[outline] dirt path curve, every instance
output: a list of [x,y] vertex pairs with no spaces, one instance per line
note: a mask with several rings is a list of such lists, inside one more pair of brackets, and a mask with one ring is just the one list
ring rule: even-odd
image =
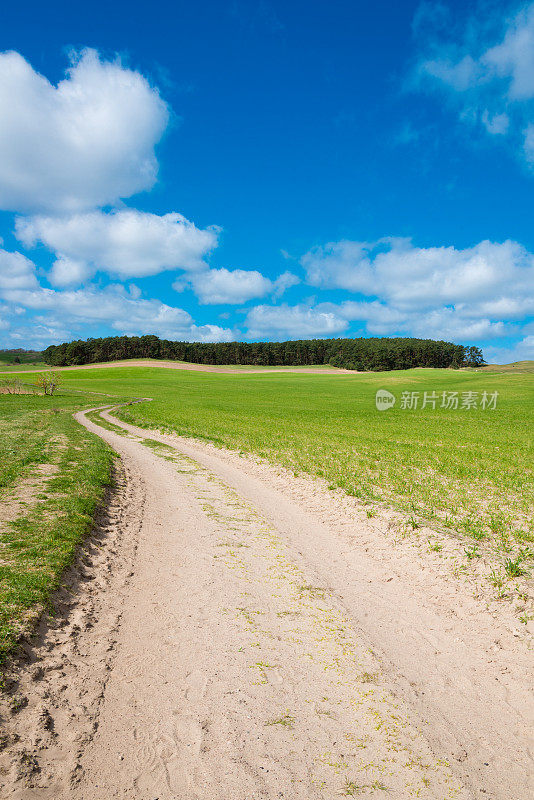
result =
[[44,684],[38,704],[30,696],[29,711],[37,725],[33,752],[15,762],[19,770],[5,797],[45,800],[261,800],[325,800],[345,796],[439,799],[529,800],[533,795],[533,763],[527,740],[529,720],[527,658],[507,660],[507,640],[489,655],[486,638],[492,621],[481,617],[479,631],[466,619],[441,612],[438,586],[431,602],[424,581],[407,579],[420,565],[383,559],[350,543],[348,533],[374,535],[365,525],[306,505],[250,462],[206,446],[128,426],[104,413],[103,418],[121,425],[128,435],[102,429],[79,413],[78,420],[107,440],[120,455],[126,476],[117,501],[122,507],[120,520],[109,524],[122,530],[122,558],[105,560],[107,581],[94,596],[99,606],[82,604],[75,631],[67,625],[52,642],[44,636],[38,677],[32,655],[28,672]]

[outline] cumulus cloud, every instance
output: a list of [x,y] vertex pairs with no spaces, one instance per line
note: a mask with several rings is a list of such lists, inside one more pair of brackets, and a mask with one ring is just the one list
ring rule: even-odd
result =
[[499,320],[493,321],[487,317],[474,314],[472,309],[466,306],[438,308],[416,314],[411,310],[400,310],[379,301],[345,301],[338,304],[332,303],[321,303],[314,308],[317,312],[328,312],[339,318],[364,324],[366,333],[375,336],[407,335],[422,338],[430,338],[472,342],[503,337],[517,332],[516,326]]
[[299,283],[301,279],[289,272],[285,272],[273,281],[266,277],[256,270],[243,270],[239,269],[231,270],[220,268],[198,273],[188,279],[179,278],[174,282],[173,287],[176,291],[181,292],[189,286],[193,289],[201,304],[241,304],[255,298],[259,298],[269,294],[276,298],[280,297],[288,288]]
[[[417,68],[417,75],[420,83],[425,86],[446,91],[459,106],[461,119],[478,123],[490,134],[496,136],[511,136],[511,141],[518,144],[521,152],[530,163],[534,164],[534,152],[532,126],[532,100],[534,96],[534,3],[530,3],[504,24],[499,39],[493,42],[486,40],[486,26],[475,20],[468,27],[464,41],[451,42],[438,39],[432,43],[432,54],[421,59]],[[424,47],[429,47],[426,38]]]
[[337,334],[347,329],[349,323],[345,320],[330,311],[310,307],[303,304],[294,306],[283,304],[279,306],[258,305],[249,311],[245,320],[250,338],[274,337],[286,336],[290,338],[324,336]]
[[462,340],[482,340],[509,335],[520,321],[534,312],[534,255],[516,242],[493,243],[485,240],[471,248],[461,249],[446,247],[416,248],[408,239],[386,238],[373,243],[348,241],[332,242],[309,251],[301,259],[309,283],[317,287],[347,290],[360,297],[337,304],[325,303],[316,306],[316,311],[325,311],[343,319],[365,323],[367,332],[376,335],[407,334]]
[[256,270],[230,270],[224,268],[220,269],[213,269],[193,277],[192,282],[195,293],[202,304],[241,304],[254,298],[261,297],[268,293],[272,287],[271,281]]
[[518,295],[530,306],[534,308],[534,256],[514,240],[497,243],[483,241],[471,248],[461,249],[446,247],[417,248],[407,239],[390,237],[372,243],[346,241],[334,242],[312,249],[300,259],[310,284],[325,288],[340,288],[364,295],[382,298],[399,309],[428,309],[436,306],[470,302],[478,306],[484,302],[507,301],[511,310]]
[[[37,280],[33,263],[19,253],[0,252],[0,298],[5,302],[2,306],[2,328],[11,330],[7,339],[11,342],[20,340],[16,337],[24,336],[35,345],[36,337],[44,347],[52,340],[63,340],[72,338],[72,330],[79,330],[80,326],[103,325],[117,332],[137,334],[152,333],[168,338],[195,341],[230,341],[236,338],[233,330],[215,325],[196,325],[188,312],[155,299],[143,299],[135,285],[128,290],[120,284],[112,284],[103,289],[93,285],[79,289],[58,290],[42,287]],[[21,322],[16,319],[27,312],[28,321]]]
[[493,346],[487,346],[485,349],[485,357],[488,363],[507,364],[519,361],[534,360],[534,336],[530,334],[511,345],[503,347]]
[[534,97],[534,4],[527,4],[509,23],[501,42],[482,53],[479,60],[482,67],[487,73],[489,78],[498,77],[503,79],[507,85],[507,95],[512,100],[524,100]]
[[273,297],[278,298],[282,296],[288,289],[300,283],[300,278],[289,271],[285,271],[273,282],[272,291]]
[[141,74],[123,66],[119,60],[103,61],[95,50],[88,49],[73,55],[64,79],[55,86],[39,73],[17,52],[0,53],[0,208],[13,211],[71,212],[111,204],[154,185],[158,169],[154,149],[168,123],[169,110],[157,92]]
[[100,269],[120,278],[144,277],[156,274],[164,270],[177,269],[192,271],[207,268],[204,259],[217,244],[219,229],[214,226],[201,230],[177,212],[160,216],[131,209],[108,212],[95,211],[63,217],[45,216],[19,217],[16,222],[16,235],[27,248],[42,243],[58,255],[58,260],[52,269],[51,280],[57,285],[63,286],[81,282]]
[[50,282],[55,286],[62,287],[72,285],[78,285],[84,282],[91,277],[92,269],[88,263],[63,256],[60,256],[54,263],[48,277]]
[[[464,92],[490,84],[511,101],[522,101],[534,97],[534,4],[530,3],[512,18],[505,22],[500,41],[493,45],[486,41],[484,26],[473,21],[469,27],[469,42],[443,42],[433,43],[437,51],[432,58],[423,59],[418,66],[420,74],[435,79],[457,91]],[[461,52],[472,48],[473,52]]]
[[35,272],[35,264],[29,259],[19,252],[9,252],[0,248],[0,290],[16,290],[20,289],[25,290],[35,288],[38,284]]

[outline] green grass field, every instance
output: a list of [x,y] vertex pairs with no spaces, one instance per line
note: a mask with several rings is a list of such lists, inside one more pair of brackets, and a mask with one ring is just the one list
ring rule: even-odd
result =
[[[122,419],[149,428],[157,428],[214,442],[246,453],[254,453],[295,471],[325,478],[331,488],[339,488],[366,504],[371,516],[381,505],[399,510],[409,529],[425,524],[463,539],[471,558],[481,549],[492,557],[505,580],[531,570],[534,550],[533,412],[534,376],[529,370],[473,371],[417,370],[346,375],[266,374],[218,374],[144,367],[103,368],[63,372],[61,389],[58,397],[0,396],[1,457],[0,487],[7,492],[41,463],[58,464],[58,470],[46,487],[43,500],[1,530],[3,554],[0,589],[0,653],[11,644],[28,609],[45,600],[84,532],[109,474],[110,454],[106,447],[71,420],[72,410],[111,400],[94,393],[120,398],[151,397],[152,401],[126,406],[117,412]],[[483,392],[498,392],[496,409],[441,409],[442,392],[477,392],[479,404]],[[394,409],[378,412],[374,403],[378,388],[390,390],[397,398]],[[420,392],[418,409],[401,408],[401,392]],[[424,391],[437,393],[437,408],[420,408]],[[29,372],[20,378],[30,382],[35,379]]]
[[0,395],[0,557],[0,663],[21,634],[29,630],[38,612],[46,603],[51,593],[58,585],[65,567],[71,562],[77,545],[89,529],[97,506],[110,479],[112,452],[99,438],[92,435],[74,421],[72,412],[93,402],[88,396],[63,393],[57,397],[18,395]]
[[[493,542],[514,558],[521,548],[528,548],[533,540],[532,513],[534,506],[533,480],[534,380],[531,374],[422,370],[337,376],[305,375],[228,375],[172,371],[153,368],[109,369],[63,373],[64,386],[134,396],[151,396],[154,402],[132,405],[118,412],[123,419],[140,425],[158,427],[205,439],[246,452],[253,452],[292,469],[325,478],[329,483],[366,502],[391,504],[417,523],[427,521],[478,541]],[[438,407],[442,391],[473,392],[499,392],[496,409],[446,410]],[[420,391],[438,393],[437,409],[404,410],[400,406],[401,391]],[[386,388],[398,396],[394,409],[378,413],[374,400],[377,388]]]
[[[0,372],[13,372],[40,369],[48,366],[41,360],[42,356],[40,352],[34,351],[28,351],[15,353],[10,351],[0,350]],[[16,358],[19,363],[14,363]]]

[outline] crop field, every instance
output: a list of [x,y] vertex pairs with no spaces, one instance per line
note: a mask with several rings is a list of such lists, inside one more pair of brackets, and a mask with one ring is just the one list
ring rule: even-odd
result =
[[15,372],[45,368],[47,366],[42,360],[42,356],[40,352],[28,351],[18,352],[12,351],[0,350],[0,372]]
[[[426,370],[330,376],[299,374],[215,374],[145,367],[64,371],[58,396],[0,395],[0,493],[8,513],[0,529],[2,556],[0,588],[0,655],[9,648],[31,610],[44,603],[86,529],[109,476],[111,454],[107,447],[72,420],[72,411],[110,400],[149,397],[153,400],[118,409],[117,415],[128,422],[210,441],[245,453],[253,453],[296,472],[320,477],[365,504],[371,517],[381,506],[397,509],[409,530],[425,524],[464,539],[466,556],[473,559],[482,551],[495,557],[495,586],[522,574],[530,574],[534,551],[533,413],[534,381],[529,372],[465,372]],[[376,411],[375,393],[382,388],[396,395],[395,407],[386,411]],[[443,394],[458,393],[458,408],[441,408]],[[496,391],[495,408],[481,406],[484,391],[489,399]],[[404,407],[403,395],[417,399],[417,408]],[[477,407],[461,408],[467,392]],[[32,382],[32,374],[24,373],[19,379]]]
[[76,546],[89,528],[96,508],[110,479],[111,451],[101,440],[90,434],[73,420],[72,412],[95,401],[85,396],[63,392],[57,397],[18,395],[0,395],[0,501],[2,508],[0,529],[0,662],[21,633],[26,630],[58,584],[62,572],[72,559]]
[[[108,369],[63,373],[64,386],[131,397],[150,397],[154,400],[119,410],[121,419],[147,427],[157,427],[261,456],[297,472],[304,472],[327,479],[328,483],[369,504],[385,504],[400,510],[414,527],[425,522],[464,537],[473,548],[494,548],[511,574],[526,569],[532,556],[534,495],[533,473],[534,383],[531,373],[422,370],[332,376],[283,374],[236,375],[178,372],[154,368]],[[394,408],[378,413],[374,398],[379,387],[390,391],[397,397]],[[441,408],[443,393],[458,393],[459,408]],[[402,392],[417,393],[417,408],[403,408]],[[488,398],[497,391],[496,408],[481,408],[484,391]],[[472,392],[476,407],[461,408],[466,392]],[[425,393],[437,398],[422,408]]]

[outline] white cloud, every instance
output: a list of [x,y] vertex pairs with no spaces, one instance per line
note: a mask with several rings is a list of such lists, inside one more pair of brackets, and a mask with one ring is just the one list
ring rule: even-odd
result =
[[9,329],[10,325],[7,319],[9,312],[8,308],[2,304],[0,304],[0,330],[5,330]]
[[307,252],[301,260],[309,282],[317,287],[347,290],[363,298],[338,303],[323,303],[316,306],[314,311],[331,313],[337,318],[365,324],[367,332],[373,335],[393,335],[398,334],[469,341],[486,340],[518,333],[519,321],[534,313],[534,256],[516,242],[493,243],[486,241],[462,250],[451,247],[415,248],[408,239],[388,238],[372,243],[344,241],[330,243]]
[[273,283],[273,288],[272,293],[274,298],[279,298],[290,288],[300,283],[300,279],[294,274],[289,271],[284,271]]
[[415,337],[467,341],[471,342],[503,337],[516,332],[515,326],[500,321],[493,321],[476,313],[470,308],[465,306],[455,307],[444,307],[414,314],[413,310],[401,310],[379,301],[345,301],[339,304],[323,303],[316,306],[316,311],[325,311],[352,322],[364,323],[367,333],[374,336],[410,335]]
[[11,252],[0,249],[0,290],[34,289],[38,285],[35,273],[35,264],[22,254],[18,252]]
[[91,275],[93,271],[90,266],[85,262],[72,259],[65,256],[60,256],[54,263],[48,277],[50,282],[55,286],[62,287],[84,283]]
[[317,307],[322,310],[329,311],[342,318],[352,322],[365,322],[368,332],[374,335],[388,335],[393,331],[406,329],[410,320],[410,315],[378,301],[345,301],[339,304],[324,303]]
[[[9,275],[5,270],[0,271],[0,297],[7,303],[3,308],[3,321],[16,319],[21,306],[34,315],[23,324],[11,322],[11,337],[26,336],[29,342],[35,343],[35,337],[31,332],[34,328],[40,341],[47,336],[46,345],[52,340],[61,341],[73,338],[73,331],[93,325],[106,326],[120,333],[142,334],[151,333],[167,338],[194,341],[230,341],[235,339],[235,331],[215,325],[196,325],[188,312],[155,299],[141,299],[137,287],[131,286],[129,291],[119,284],[113,284],[103,289],[93,285],[82,289],[60,291],[41,287],[36,280],[33,265],[11,258],[8,262],[16,266]],[[9,257],[21,254],[8,253]]]
[[71,212],[111,204],[154,185],[158,168],[154,149],[168,123],[169,110],[157,92],[142,75],[123,66],[118,59],[112,62],[103,61],[95,50],[86,50],[72,56],[65,78],[55,86],[39,73],[17,52],[0,53],[0,208],[20,212],[34,211]]
[[488,363],[507,364],[519,361],[534,360],[534,335],[528,335],[513,345],[504,347],[488,346],[484,348],[485,357]]
[[411,334],[421,338],[431,338],[469,342],[473,342],[503,337],[513,332],[501,321],[492,321],[486,318],[471,317],[468,310],[445,307],[447,308],[436,309],[409,321],[404,327],[405,332],[409,330]]
[[255,307],[248,312],[245,323],[248,328],[248,334],[252,338],[287,336],[291,338],[305,337],[306,338],[337,334],[347,329],[349,322],[329,311],[325,311],[303,305],[291,306],[284,304],[279,306],[260,305]]
[[482,114],[482,122],[488,132],[489,133],[495,135],[503,135],[507,133],[510,125],[510,119],[507,113],[498,113],[491,116],[486,108]]
[[41,242],[58,255],[59,265],[54,265],[50,280],[61,286],[78,283],[98,270],[105,271],[120,278],[142,277],[156,274],[164,270],[179,269],[192,271],[207,268],[204,259],[217,244],[218,227],[200,229],[177,212],[160,216],[131,209],[108,212],[96,211],[64,217],[39,216],[18,218],[16,222],[17,237],[27,248]]
[[373,277],[368,253],[373,249],[374,245],[363,242],[343,240],[338,242],[330,242],[323,246],[317,247],[311,250],[302,257],[300,262],[306,272],[308,281],[311,285],[326,288],[339,288],[367,294],[373,294]]
[[465,42],[450,43],[441,41],[434,45],[434,52],[430,58],[423,58],[418,65],[417,73],[419,80],[428,86],[447,90],[460,107],[460,117],[465,121],[480,123],[487,132],[495,136],[508,136],[528,162],[534,165],[534,142],[531,101],[534,97],[534,3],[530,3],[505,23],[498,43],[488,42],[486,38],[487,21],[471,20]]
[[[506,21],[501,40],[498,44],[490,46],[485,40],[485,25],[472,21],[469,27],[470,41],[465,43],[441,43],[435,56],[422,61],[418,68],[421,75],[436,79],[456,91],[465,92],[491,83],[512,102],[526,100],[534,97],[534,4],[530,3],[511,19]],[[470,48],[476,52],[464,52]],[[497,87],[497,81],[501,81],[501,86]]]
[[262,297],[272,290],[272,282],[258,271],[254,270],[230,270],[223,268],[206,271],[192,277],[192,282],[195,293],[202,304],[242,304],[254,298]]
[[289,288],[300,283],[300,279],[295,275],[287,271],[280,275],[276,280],[272,281],[256,270],[230,270],[223,268],[196,273],[188,278],[180,277],[173,284],[174,291],[181,292],[191,285],[201,304],[243,304],[252,299],[262,297],[270,293],[275,299],[279,297]]
[[491,74],[507,80],[507,92],[510,100],[521,100],[528,99],[534,96],[534,5],[530,4],[518,13],[510,22],[501,42],[487,50],[480,58],[480,62],[487,70]]
[[483,302],[508,301],[518,295],[534,309],[534,256],[516,242],[493,243],[485,240],[471,248],[461,249],[446,247],[417,248],[407,239],[391,237],[371,243],[346,241],[334,242],[315,248],[304,255],[301,260],[310,284],[326,288],[341,288],[370,297],[377,297],[400,309],[417,310],[429,309],[441,305],[471,303],[476,306]]
[[448,59],[440,58],[424,61],[420,66],[421,73],[437,80],[448,86],[453,90],[461,92],[473,87],[481,80],[480,67],[477,63],[470,55],[466,55],[455,63]]

